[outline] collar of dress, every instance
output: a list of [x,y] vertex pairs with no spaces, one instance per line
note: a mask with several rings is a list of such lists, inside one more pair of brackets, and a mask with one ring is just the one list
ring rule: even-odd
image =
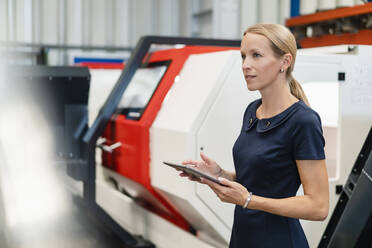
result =
[[257,133],[262,133],[267,132],[275,128],[276,128],[284,123],[296,112],[297,112],[303,102],[301,100],[293,104],[285,110],[282,112],[270,118],[266,118],[260,119],[257,118],[256,115],[257,108],[261,105],[262,101],[262,99],[258,99],[249,107],[248,112],[246,116],[247,120],[244,129],[247,132],[251,130],[255,125],[257,122],[256,129]]

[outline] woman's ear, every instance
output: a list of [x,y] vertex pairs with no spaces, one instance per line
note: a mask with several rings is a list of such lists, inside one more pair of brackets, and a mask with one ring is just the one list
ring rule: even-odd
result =
[[285,71],[286,70],[291,66],[292,59],[293,59],[291,54],[289,53],[287,53],[283,55],[282,63],[283,63],[282,67]]

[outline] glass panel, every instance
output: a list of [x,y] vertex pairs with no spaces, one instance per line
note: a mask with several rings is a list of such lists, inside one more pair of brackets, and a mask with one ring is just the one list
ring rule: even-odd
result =
[[140,118],[158,85],[165,73],[167,69],[167,63],[151,63],[146,67],[137,69],[128,86],[122,97],[118,107],[120,113],[126,115],[127,118],[136,120],[140,119]]

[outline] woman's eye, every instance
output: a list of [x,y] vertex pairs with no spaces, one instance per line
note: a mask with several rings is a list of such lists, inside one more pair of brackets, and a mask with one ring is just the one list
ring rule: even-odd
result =
[[260,57],[262,55],[258,53],[253,53],[253,57]]
[[245,58],[245,55],[241,55],[242,60],[246,59]]

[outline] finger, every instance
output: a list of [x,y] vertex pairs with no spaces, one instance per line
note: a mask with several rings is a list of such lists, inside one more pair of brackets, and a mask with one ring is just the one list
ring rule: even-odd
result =
[[182,177],[186,177],[191,181],[201,182],[199,181],[201,180],[193,175],[188,174],[188,173],[183,172],[178,175]]
[[201,182],[210,186],[212,185],[210,185],[211,181],[201,177],[200,180]]
[[188,179],[191,181],[198,181],[195,177],[191,176],[188,176]]
[[218,177],[218,179],[220,182],[222,184],[229,187],[233,187],[234,182],[231,181],[227,179],[222,177]]
[[187,164],[193,165],[197,165],[197,161],[190,160],[186,160],[181,163],[184,165],[189,165]]
[[207,184],[207,180],[203,179],[205,178],[200,177],[199,180],[199,182],[203,184]]
[[213,182],[213,181],[203,178],[200,179],[206,184],[212,188],[212,190],[216,190],[220,191],[220,190],[219,188],[224,186],[217,185],[219,184]]
[[200,152],[200,156],[202,159],[202,160],[208,164],[210,164],[214,162],[213,160],[208,157],[202,152]]

